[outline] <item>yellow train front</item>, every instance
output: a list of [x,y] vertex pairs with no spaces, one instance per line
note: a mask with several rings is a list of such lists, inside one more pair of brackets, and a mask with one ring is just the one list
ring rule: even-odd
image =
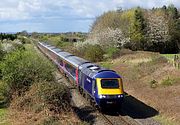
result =
[[115,106],[120,108],[123,101],[124,97],[123,85],[121,77],[114,71],[106,69],[102,67],[88,63],[85,64],[80,66],[79,69],[79,75],[78,73],[79,79],[78,84],[81,89],[86,93],[90,95],[97,105],[101,108],[111,107],[115,107]]

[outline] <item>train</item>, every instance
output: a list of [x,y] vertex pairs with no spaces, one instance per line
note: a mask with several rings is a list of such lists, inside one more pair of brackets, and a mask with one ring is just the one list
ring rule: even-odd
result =
[[67,52],[63,51],[63,50],[56,47],[45,42],[38,42],[37,46],[41,52],[45,54],[58,68],[61,73],[65,75],[78,90],[82,95],[90,101],[90,103],[98,107],[102,108],[111,107],[115,107],[120,108],[122,103],[124,99],[124,93],[123,86],[122,77],[112,70],[104,68],[96,64],[84,59]]

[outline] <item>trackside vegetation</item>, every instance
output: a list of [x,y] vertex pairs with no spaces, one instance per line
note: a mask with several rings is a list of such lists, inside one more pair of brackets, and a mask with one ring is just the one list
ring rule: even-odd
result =
[[[23,116],[26,116],[26,114],[23,114],[23,110],[26,113],[34,114],[34,116],[39,115],[39,119],[37,117],[33,124],[52,124],[56,123],[59,124],[63,122],[63,119],[61,122],[59,115],[68,112],[72,110],[70,105],[71,99],[69,90],[66,86],[55,81],[53,72],[55,71],[55,67],[51,63],[50,61],[45,58],[40,54],[37,53],[31,44],[27,45],[28,44],[21,44],[24,49],[21,47],[17,47],[9,52],[5,53],[1,46],[1,54],[3,54],[3,58],[1,58],[0,65],[0,76],[1,74],[0,83],[0,105],[7,107],[10,111],[7,116],[6,119],[10,116],[9,122],[15,124],[26,122],[30,122],[34,117],[31,119],[27,118],[21,120],[20,118]],[[19,118],[19,123],[16,118],[18,116]],[[51,121],[47,121],[48,118]],[[52,118],[56,120],[52,120]]]

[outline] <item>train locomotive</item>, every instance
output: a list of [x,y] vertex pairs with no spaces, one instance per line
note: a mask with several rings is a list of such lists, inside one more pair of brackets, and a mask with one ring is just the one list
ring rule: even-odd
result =
[[76,56],[67,52],[62,51],[61,49],[57,48],[56,47],[43,42],[39,42],[38,44],[38,48],[49,58],[56,64],[58,68],[71,82],[74,86],[76,86],[80,93],[84,95],[91,103],[101,108],[109,107],[114,106],[120,107],[123,101],[124,97],[123,85],[121,76],[118,75],[115,71],[107,69],[95,64],[88,61],[82,58]]

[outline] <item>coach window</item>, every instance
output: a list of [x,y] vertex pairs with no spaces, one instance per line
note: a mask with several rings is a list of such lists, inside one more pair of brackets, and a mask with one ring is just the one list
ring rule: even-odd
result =
[[62,67],[63,65],[63,61],[61,59],[59,62]]
[[72,77],[76,77],[76,70],[73,66],[72,68],[72,73],[70,73],[74,76]]
[[65,66],[66,69],[69,73],[70,71],[70,65],[66,63]]
[[63,62],[59,57],[58,59],[58,63],[62,66],[63,66]]

